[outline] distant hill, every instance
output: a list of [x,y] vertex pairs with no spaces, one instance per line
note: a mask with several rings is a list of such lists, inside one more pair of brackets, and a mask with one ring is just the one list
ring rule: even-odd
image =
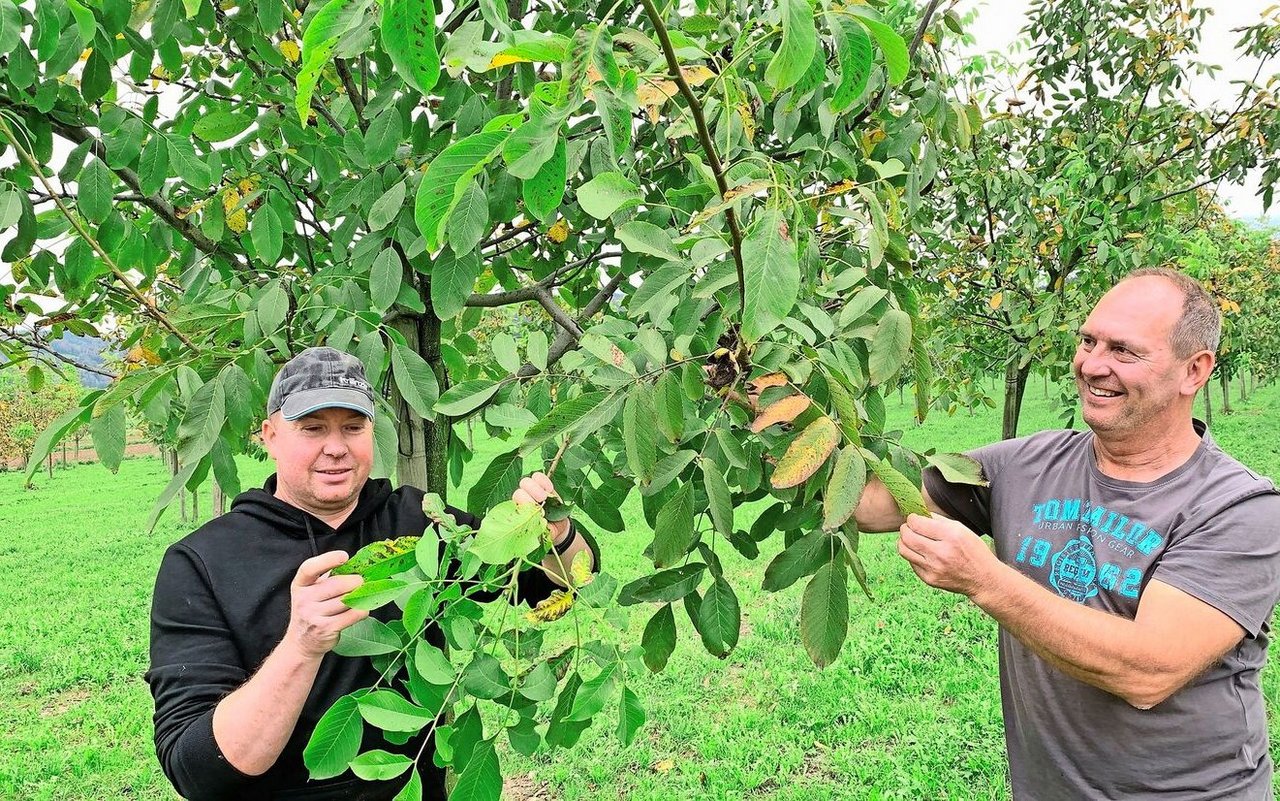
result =
[[[67,332],[61,338],[50,345],[53,350],[80,363],[94,367],[103,367],[105,355],[108,346],[105,340],[95,337],[78,335]],[[109,385],[109,378],[82,370],[76,370],[82,383],[87,388],[101,388]]]

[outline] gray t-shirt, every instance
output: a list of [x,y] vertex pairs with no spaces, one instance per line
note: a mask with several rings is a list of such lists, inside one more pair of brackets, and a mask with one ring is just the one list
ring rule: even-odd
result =
[[1133,620],[1142,591],[1153,577],[1202,600],[1233,618],[1248,635],[1218,663],[1150,711],[1137,710],[1118,697],[1065,675],[1001,628],[999,637],[1002,701],[1013,792],[1017,801],[1079,801],[1083,799],[1239,799],[1272,801],[1272,772],[1259,671],[1265,661],[1271,612],[1280,594],[1280,497],[1271,481],[1257,476],[1220,450],[1197,421],[1203,441],[1189,461],[1154,482],[1140,483],[1109,478],[1096,467],[1092,432],[1051,431],[987,446],[971,453],[983,466],[990,488],[948,484],[933,468],[924,474],[928,493],[948,515],[993,538],[999,558],[1050,591],[1092,607]]

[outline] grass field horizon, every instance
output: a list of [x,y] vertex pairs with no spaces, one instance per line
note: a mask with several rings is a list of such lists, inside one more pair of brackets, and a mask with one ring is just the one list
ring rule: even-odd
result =
[[[865,536],[861,545],[876,601],[852,593],[850,635],[836,664],[818,672],[806,657],[796,628],[802,585],[773,595],[759,590],[763,571],[779,544],[772,542],[753,563],[730,551],[724,564],[741,596],[744,618],[741,645],[722,662],[705,653],[686,619],[678,622],[680,641],[666,671],[634,683],[649,720],[629,749],[617,743],[609,714],[589,729],[576,749],[528,758],[502,753],[511,799],[535,791],[554,799],[634,798],[889,799],[1006,799],[1008,795],[996,668],[995,625],[964,599],[923,586],[896,553],[893,536]],[[170,509],[152,534],[143,531],[149,509],[169,478],[160,459],[127,459],[116,476],[97,465],[74,465],[37,478],[34,490],[23,490],[20,472],[0,476],[0,648],[0,799],[174,799],[151,748],[151,699],[142,678],[147,662],[147,618],[155,571],[165,547],[195,527]],[[1223,448],[1259,473],[1280,477],[1280,386],[1261,388],[1232,415],[1214,414],[1213,435]],[[999,438],[999,410],[938,414],[918,428],[911,420],[911,404],[890,398],[889,415],[908,446],[958,451]],[[622,509],[627,532],[603,537],[605,569],[625,583],[648,568],[640,552],[651,537],[633,493]],[[1035,384],[1028,391],[1021,433],[1062,426],[1054,405]],[[1273,742],[1280,743],[1280,684],[1272,667],[1263,673]],[[482,441],[459,495],[503,444]],[[271,472],[269,463],[240,460],[243,486],[255,486]],[[633,607],[627,638],[636,643],[652,607]]]

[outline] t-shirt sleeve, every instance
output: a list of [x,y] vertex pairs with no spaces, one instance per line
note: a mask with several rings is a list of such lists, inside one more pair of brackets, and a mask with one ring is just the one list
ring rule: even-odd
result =
[[1280,532],[1277,527],[1280,516],[1280,494],[1270,493],[1248,498],[1217,512],[1171,543],[1161,557],[1151,577],[1200,599],[1232,618],[1252,637],[1257,636],[1280,597]]
[[990,484],[995,483],[1008,462],[1014,448],[1013,440],[991,444],[965,453],[978,461],[988,486],[981,486],[948,482],[936,467],[927,467],[922,474],[924,488],[929,497],[945,515],[964,524],[979,534],[990,535],[992,526],[992,492]]
[[151,665],[146,675],[154,700],[154,743],[164,773],[183,797],[194,800],[231,797],[254,779],[229,764],[214,740],[212,725],[213,710],[222,699],[243,684],[249,676],[214,597],[198,556],[179,544],[167,550],[159,570],[151,614]]

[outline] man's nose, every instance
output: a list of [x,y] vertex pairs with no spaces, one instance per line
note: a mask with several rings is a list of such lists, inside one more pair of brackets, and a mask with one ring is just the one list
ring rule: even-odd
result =
[[325,437],[322,450],[326,455],[342,455],[346,453],[347,449],[347,445],[345,439],[342,435],[341,431],[336,431]]

